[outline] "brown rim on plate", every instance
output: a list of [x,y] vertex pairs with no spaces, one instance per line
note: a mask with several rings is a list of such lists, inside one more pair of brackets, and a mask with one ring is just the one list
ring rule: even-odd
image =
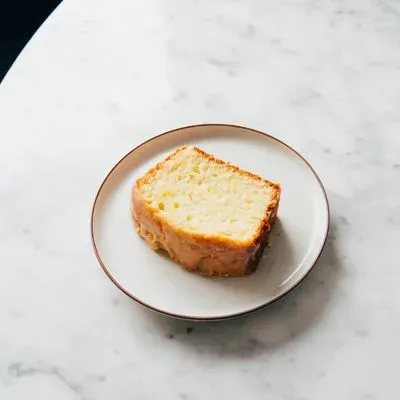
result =
[[[327,240],[330,223],[330,211],[328,198],[324,187],[321,180],[309,162],[297,151],[281,140],[269,134],[250,128],[238,125],[214,123],[208,124],[198,124],[186,126],[167,131],[151,138],[135,147],[119,160],[105,177],[100,186],[95,197],[92,208],[91,215],[90,229],[92,246],[97,259],[102,269],[115,286],[133,300],[151,310],[162,314],[171,317],[184,320],[197,321],[215,321],[228,319],[252,313],[263,308],[268,305],[277,301],[298,286],[314,267],[320,256]],[[295,285],[288,289],[277,297],[249,310],[227,315],[207,317],[196,317],[171,313],[157,308],[144,302],[132,294],[116,281],[107,268],[102,260],[98,251],[94,237],[94,213],[98,198],[105,184],[110,176],[121,163],[134,152],[144,145],[163,136],[183,130],[192,128],[213,127],[217,127],[236,128],[246,130],[250,133],[263,135],[281,144],[290,150],[303,160],[307,166],[311,171],[317,180],[324,196],[327,210],[327,227],[324,239],[318,252],[315,258],[308,269],[298,281]]]

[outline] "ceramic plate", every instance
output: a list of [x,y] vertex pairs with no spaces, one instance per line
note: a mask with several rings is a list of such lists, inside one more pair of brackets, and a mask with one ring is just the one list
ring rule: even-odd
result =
[[[115,165],[100,187],[93,206],[91,224],[92,241],[97,258],[105,273],[119,289],[136,301],[156,311],[178,318],[201,320],[223,319],[244,314],[260,308],[283,296],[301,281],[314,265],[322,250],[327,236],[329,221],[329,212],[327,199],[322,183],[308,162],[289,146],[274,137],[248,128],[228,125],[198,125],[182,128],[162,134],[142,144],[130,152]],[[183,145],[195,145],[219,158],[268,179],[281,183],[282,191],[277,223],[272,231],[271,247],[266,249],[256,272],[246,278],[208,278],[186,271],[163,255],[150,249],[138,235],[131,221],[130,208],[131,192],[134,181],[175,149]]]

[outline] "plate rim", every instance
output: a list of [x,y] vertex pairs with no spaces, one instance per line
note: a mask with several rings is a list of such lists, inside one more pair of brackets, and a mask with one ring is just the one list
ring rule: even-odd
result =
[[[92,205],[90,221],[90,231],[92,247],[99,265],[110,280],[116,287],[131,299],[150,310],[163,315],[177,319],[192,321],[217,321],[229,319],[246,315],[262,309],[268,305],[275,303],[296,288],[308,275],[314,267],[321,255],[327,241],[330,225],[330,209],[328,197],[324,186],[319,176],[305,157],[292,147],[282,140],[268,133],[244,126],[232,124],[220,123],[204,123],[184,126],[163,132],[146,140],[135,147],[127,153],[112,167],[103,180],[97,192]],[[256,134],[265,136],[279,143],[294,153],[304,161],[306,165],[315,177],[322,191],[327,212],[326,229],[325,235],[320,247],[315,258],[310,264],[303,276],[291,287],[287,289],[276,297],[267,301],[262,304],[247,310],[218,316],[211,316],[199,317],[174,313],[163,310],[153,306],[143,301],[131,293],[118,282],[109,271],[100,256],[96,243],[94,232],[94,215],[98,199],[102,191],[104,186],[116,168],[128,157],[133,153],[146,144],[163,136],[187,129],[195,128],[214,127],[237,128],[247,131],[250,134]]]

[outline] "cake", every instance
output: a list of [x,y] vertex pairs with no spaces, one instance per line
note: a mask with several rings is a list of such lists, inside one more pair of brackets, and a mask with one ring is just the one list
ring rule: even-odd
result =
[[132,215],[138,233],[153,250],[165,250],[171,258],[188,270],[195,271],[207,276],[224,276],[228,277],[248,275],[256,269],[276,218],[280,196],[280,185],[265,179],[220,160],[196,147],[180,147],[163,161],[150,170],[135,183],[132,193]]

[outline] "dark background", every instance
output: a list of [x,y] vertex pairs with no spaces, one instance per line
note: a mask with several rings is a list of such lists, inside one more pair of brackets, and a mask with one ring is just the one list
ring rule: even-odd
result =
[[0,0],[0,83],[18,55],[34,33],[40,26],[48,16],[57,6],[62,0]]

